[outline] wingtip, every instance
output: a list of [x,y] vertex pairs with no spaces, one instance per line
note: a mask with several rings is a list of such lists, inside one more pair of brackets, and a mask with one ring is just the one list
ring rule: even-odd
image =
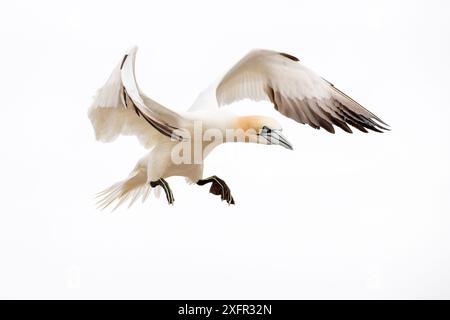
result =
[[136,51],[138,50],[138,46],[136,45],[134,45],[130,47],[129,52]]
[[135,55],[136,55],[136,53],[138,50],[138,46],[136,45],[133,46],[128,49],[130,50],[128,50],[126,55],[130,56]]
[[[381,129],[387,131],[391,131],[391,126],[379,118],[375,116],[375,117],[372,118],[374,119],[378,122],[380,122],[375,124],[377,125],[376,126]],[[383,125],[378,124],[380,123],[383,124]]]
[[124,54],[122,61],[120,65],[120,70],[122,70],[126,60],[127,60],[128,57],[131,57],[132,60],[134,60],[136,53],[138,49],[137,45],[133,46],[128,50],[126,54]]
[[390,127],[390,125],[385,122],[384,121],[377,117],[375,117],[376,120],[386,126]]

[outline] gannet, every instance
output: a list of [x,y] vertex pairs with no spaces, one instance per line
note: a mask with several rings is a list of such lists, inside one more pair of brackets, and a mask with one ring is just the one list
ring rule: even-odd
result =
[[217,108],[198,109],[195,105],[185,112],[176,112],[160,104],[143,93],[137,84],[135,74],[136,46],[123,56],[105,84],[97,93],[88,111],[88,116],[94,128],[96,139],[105,142],[111,142],[121,135],[135,135],[145,148],[150,150],[136,165],[127,178],[115,184],[98,194],[100,207],[105,208],[117,200],[117,207],[129,198],[131,206],[140,196],[144,202],[152,189],[158,186],[164,190],[168,203],[173,205],[174,197],[166,178],[174,176],[184,176],[188,183],[200,185],[211,184],[209,192],[220,197],[229,204],[235,203],[229,187],[224,180],[216,176],[203,177],[203,160],[217,145],[227,142],[241,142],[271,145],[279,145],[291,150],[293,145],[281,134],[282,128],[278,121],[270,117],[254,115],[239,116],[219,107],[244,99],[271,102],[278,112],[302,124],[306,124],[316,129],[322,128],[331,133],[335,132],[334,125],[351,134],[351,126],[363,132],[388,130],[388,125],[375,115],[338,89],[334,85],[303,65],[296,56],[275,51],[259,49],[251,51],[240,60],[211,87],[217,101]]

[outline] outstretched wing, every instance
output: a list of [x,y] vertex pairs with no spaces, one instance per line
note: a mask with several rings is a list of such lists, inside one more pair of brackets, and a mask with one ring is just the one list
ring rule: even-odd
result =
[[345,131],[351,133],[350,125],[364,132],[368,129],[375,131],[388,130],[379,123],[387,125],[378,117],[312,71],[301,64],[297,58],[288,54],[265,50],[254,50],[245,56],[234,66],[228,72],[222,79],[216,89],[216,97],[219,105],[223,105],[247,98],[257,101],[267,100],[273,103],[276,110],[288,117],[303,124],[307,124],[316,129],[322,128],[334,134],[334,125],[340,127]]
[[178,140],[183,140],[183,130],[190,126],[189,120],[185,119],[178,114],[163,106],[142,93],[137,84],[134,71],[135,67],[135,58],[138,47],[133,47],[121,60],[114,70],[106,83],[98,92],[93,103],[89,109],[88,115],[94,128],[97,139],[105,142],[109,142],[115,140],[119,134],[128,135],[136,135],[141,143],[148,148],[152,147],[156,142],[171,138]]

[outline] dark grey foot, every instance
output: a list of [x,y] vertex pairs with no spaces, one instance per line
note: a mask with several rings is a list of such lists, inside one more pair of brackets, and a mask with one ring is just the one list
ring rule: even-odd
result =
[[150,182],[150,186],[153,188],[159,185],[160,186],[164,189],[167,200],[170,205],[172,205],[174,202],[174,198],[171,190],[167,182],[162,178],[161,178],[156,181],[152,181]]
[[220,195],[223,202],[225,200],[229,205],[232,204],[234,205],[235,203],[230,190],[226,183],[221,179],[214,175],[208,178],[198,180],[197,183],[198,185],[202,186],[208,183],[212,183],[210,190],[210,194],[211,193],[215,195]]

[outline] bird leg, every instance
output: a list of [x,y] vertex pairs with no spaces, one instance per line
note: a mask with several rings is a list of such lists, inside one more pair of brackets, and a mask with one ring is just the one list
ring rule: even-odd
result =
[[232,204],[234,205],[235,203],[230,190],[226,183],[221,179],[214,175],[208,178],[198,180],[197,183],[198,185],[202,186],[208,183],[212,183],[210,190],[209,190],[212,194],[221,196],[222,201],[225,200],[229,205]]
[[150,186],[153,188],[159,185],[160,186],[164,189],[165,193],[168,203],[172,205],[174,202],[174,198],[171,190],[167,182],[162,178],[161,178],[156,181],[152,181],[150,182]]

